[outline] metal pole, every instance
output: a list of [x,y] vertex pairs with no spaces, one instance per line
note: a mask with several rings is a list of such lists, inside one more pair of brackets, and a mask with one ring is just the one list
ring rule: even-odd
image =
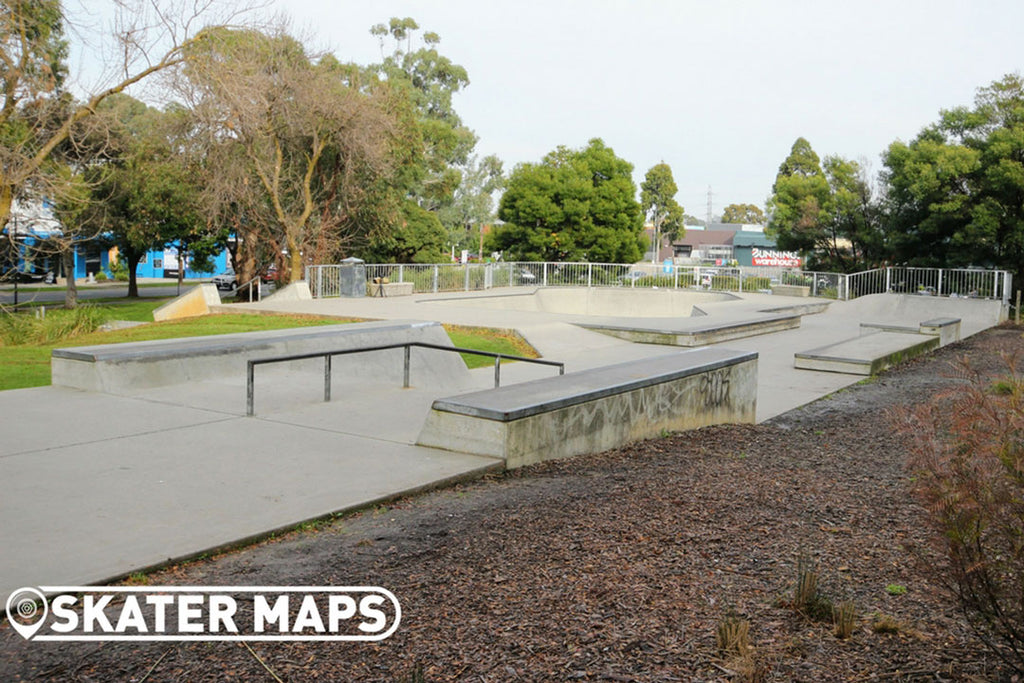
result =
[[497,388],[500,386],[500,367],[501,355],[495,357],[494,372],[494,387]]
[[588,288],[592,287],[592,264],[588,263],[587,286]]
[[331,402],[332,368],[332,357],[329,353],[324,355],[324,402]]
[[887,267],[885,275],[885,293],[889,293],[891,290],[891,273],[892,267]]
[[410,388],[410,368],[411,346],[405,344],[404,349],[404,373],[403,388]]
[[254,363],[248,360],[247,365],[247,416],[252,416],[254,413]]
[[938,282],[936,296],[942,297],[943,273],[944,273],[943,269],[938,269]]

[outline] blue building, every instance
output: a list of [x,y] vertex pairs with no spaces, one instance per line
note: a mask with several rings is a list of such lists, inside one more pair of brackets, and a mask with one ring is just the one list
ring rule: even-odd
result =
[[[0,278],[9,279],[17,273],[21,279],[44,279],[50,272],[61,278],[66,277],[57,247],[63,235],[62,227],[54,215],[51,203],[45,200],[37,204],[27,206],[16,202],[12,209],[11,217],[1,234],[14,237],[15,252],[0,255]],[[81,241],[74,245],[74,279],[82,279],[103,272],[108,277],[112,277],[111,266],[118,263],[118,250],[101,238]],[[179,263],[178,249],[176,245],[150,251],[141,259],[136,271],[137,278],[177,278]],[[187,255],[183,258],[185,268],[184,279],[208,278],[226,269],[229,262],[229,253],[225,250],[213,260],[214,271],[210,272],[193,270]]]

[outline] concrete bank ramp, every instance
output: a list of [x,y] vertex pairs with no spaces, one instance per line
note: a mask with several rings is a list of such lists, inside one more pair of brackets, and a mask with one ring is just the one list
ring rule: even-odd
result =
[[698,305],[737,300],[735,296],[727,293],[686,290],[602,287],[598,288],[572,287],[553,287],[523,292],[506,293],[489,296],[470,295],[421,300],[423,304],[446,306],[458,306],[515,311],[552,313],[573,316],[661,317],[670,318],[690,316],[693,306]]

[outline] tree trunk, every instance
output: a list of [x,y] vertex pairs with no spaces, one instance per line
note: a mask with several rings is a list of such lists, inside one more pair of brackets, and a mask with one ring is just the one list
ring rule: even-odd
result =
[[300,252],[298,241],[289,238],[288,243],[290,268],[289,271],[289,283],[299,282],[303,277],[303,270],[302,255]]
[[125,258],[127,263],[129,279],[128,290],[128,298],[139,298],[138,284],[137,279],[137,266],[141,259],[142,254],[134,249],[125,249]]
[[67,309],[74,309],[77,305],[77,286],[75,280],[75,253],[73,245],[68,244],[62,251],[61,256],[66,282],[65,300],[64,307]]

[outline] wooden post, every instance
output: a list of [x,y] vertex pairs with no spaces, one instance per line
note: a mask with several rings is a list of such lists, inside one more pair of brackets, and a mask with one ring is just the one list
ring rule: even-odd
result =
[[1021,290],[1018,289],[1016,293],[1015,321],[1016,324],[1019,325],[1021,320],[1021,312],[1020,308],[1021,304]]

